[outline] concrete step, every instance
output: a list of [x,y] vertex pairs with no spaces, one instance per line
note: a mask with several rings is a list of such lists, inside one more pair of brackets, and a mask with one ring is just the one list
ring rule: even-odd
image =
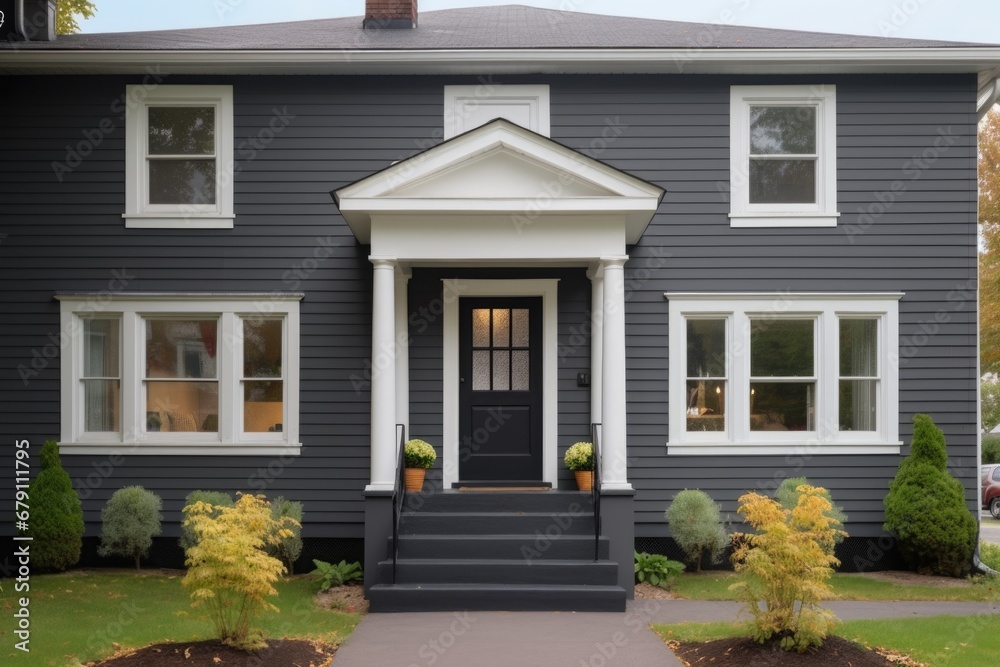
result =
[[375,584],[368,593],[372,612],[478,611],[496,610],[507,611],[572,611],[625,612],[626,591],[618,586],[496,584],[449,584]]

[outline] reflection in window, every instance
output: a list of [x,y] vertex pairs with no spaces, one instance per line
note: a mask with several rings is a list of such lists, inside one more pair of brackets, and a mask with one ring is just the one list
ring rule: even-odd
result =
[[216,352],[218,323],[217,319],[205,320],[183,319],[147,319],[145,337],[145,373],[147,430],[156,430],[154,424],[159,423],[159,430],[171,432],[218,432],[219,397]]
[[750,318],[750,431],[815,431],[814,417],[816,393],[815,360],[815,321],[810,319]]
[[283,428],[284,401],[282,321],[278,319],[258,319],[244,318],[242,322],[244,351],[243,370],[244,432],[281,432]]
[[816,203],[817,130],[817,109],[813,106],[755,106],[750,106],[750,127],[749,200],[750,204],[803,203]]
[[194,107],[168,106],[164,107],[149,107],[148,115],[149,204],[181,205],[216,204],[216,172],[215,107]]

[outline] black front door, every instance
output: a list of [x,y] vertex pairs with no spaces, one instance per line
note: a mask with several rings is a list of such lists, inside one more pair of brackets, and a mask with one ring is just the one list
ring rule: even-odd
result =
[[461,298],[460,303],[460,373],[459,474],[460,482],[538,482],[542,480],[542,298],[490,298]]

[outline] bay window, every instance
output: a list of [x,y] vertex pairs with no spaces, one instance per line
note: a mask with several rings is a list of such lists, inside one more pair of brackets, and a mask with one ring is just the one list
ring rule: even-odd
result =
[[898,453],[898,390],[897,355],[899,294],[710,294],[668,293],[670,316],[670,442],[669,453],[783,453],[809,447],[820,453]]

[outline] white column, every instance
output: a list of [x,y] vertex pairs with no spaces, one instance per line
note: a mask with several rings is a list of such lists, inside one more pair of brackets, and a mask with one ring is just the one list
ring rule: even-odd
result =
[[396,258],[371,256],[370,260],[374,266],[373,279],[372,365],[371,394],[371,480],[366,491],[385,491],[394,489],[396,461],[396,361],[397,355],[395,317],[396,304],[394,295]]
[[603,322],[602,407],[601,453],[602,457],[602,490],[632,490],[627,478],[626,420],[626,359],[624,266],[628,256],[601,257],[601,268],[604,278]]
[[591,423],[600,423],[602,419],[602,386],[603,347],[604,274],[602,268],[599,266],[587,272],[592,284],[591,327],[591,382],[590,386],[591,398]]
[[395,339],[397,351],[395,369],[396,423],[405,425],[407,439],[411,438],[409,423],[409,344],[408,321],[408,282],[412,274],[397,266],[395,273]]

